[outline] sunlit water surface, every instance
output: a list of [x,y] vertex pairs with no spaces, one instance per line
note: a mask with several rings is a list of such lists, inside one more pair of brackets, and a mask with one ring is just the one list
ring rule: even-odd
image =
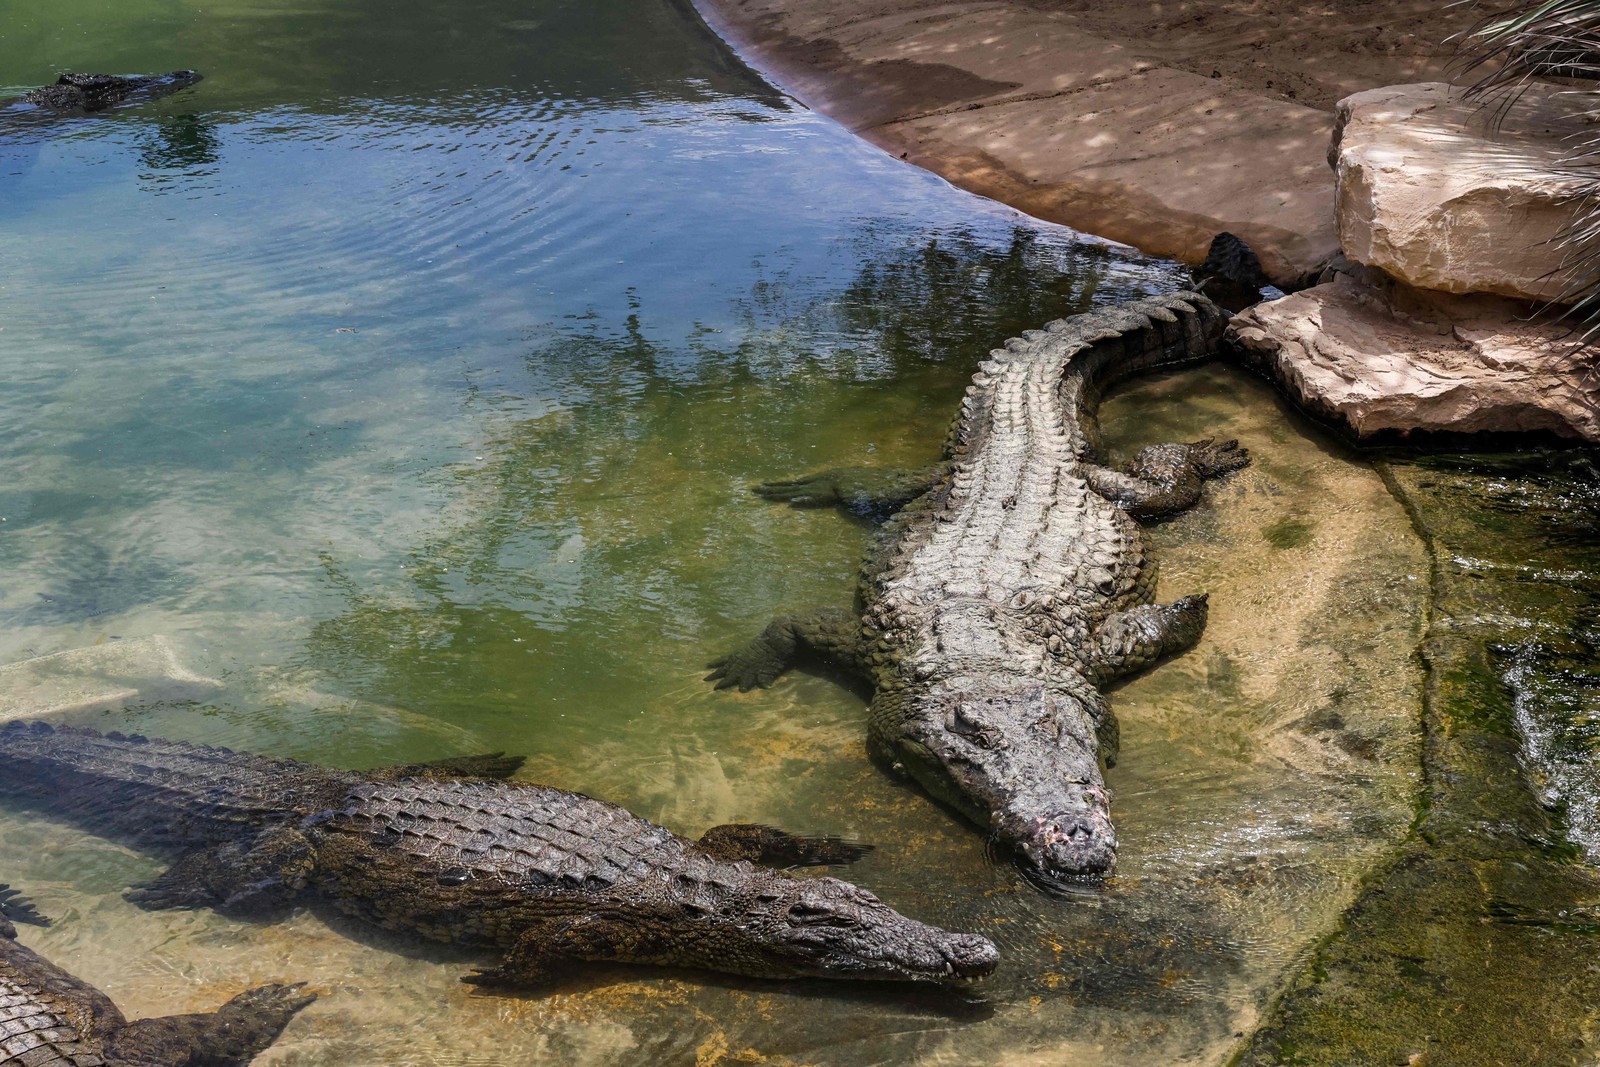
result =
[[1376,475],[1286,414],[1263,385],[1220,367],[1141,384],[1107,405],[1108,438],[1116,449],[1216,433],[1241,438],[1258,459],[1190,514],[1151,530],[1164,599],[1208,589],[1212,624],[1197,650],[1116,692],[1125,745],[1111,782],[1124,849],[1116,879],[1075,899],[1046,899],[986,854],[980,836],[867,762],[861,699],[827,679],[800,673],[759,694],[712,693],[701,666],[784,610],[847,602],[868,529],[847,517],[765,505],[746,485],[827,465],[929,463],[976,360],[1007,336],[1064,314],[1180,284],[1174,267],[1027,220],[885,157],[759,83],[681,7],[649,0],[377,4],[372,0],[69,0],[0,17],[0,78],[19,92],[66,69],[203,71],[206,81],[178,96],[94,118],[0,130],[0,438],[9,444],[0,501],[0,655],[6,717],[58,709],[70,720],[357,767],[499,748],[529,754],[528,778],[604,796],[688,834],[731,819],[847,834],[879,846],[848,875],[919,918],[993,936],[1007,957],[997,977],[964,995],[595,967],[546,997],[480,997],[456,979],[483,956],[374,934],[317,911],[258,927],[207,914],[143,914],[119,893],[159,869],[151,859],[58,825],[0,812],[0,878],[25,886],[59,922],[24,938],[140,1015],[204,1009],[254,981],[307,979],[324,993],[261,1062],[289,1064],[724,1063],[1059,1063],[1218,1062],[1412,816],[1418,676],[1413,654],[1427,574],[1419,541]]

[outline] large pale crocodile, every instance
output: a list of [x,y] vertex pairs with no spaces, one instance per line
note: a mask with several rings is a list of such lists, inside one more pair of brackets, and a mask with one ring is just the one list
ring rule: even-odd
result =
[[316,998],[296,985],[267,985],[244,992],[212,1012],[128,1021],[106,995],[19,943],[13,921],[49,925],[36,911],[7,887],[0,884],[0,1067],[243,1067],[277,1039],[292,1017]]
[[980,977],[995,969],[998,951],[981,936],[947,932],[904,917],[855,885],[829,877],[801,878],[767,866],[840,862],[859,857],[862,847],[750,825],[717,826],[693,842],[604,801],[535,784],[505,781],[521,760],[483,757],[358,773],[175,742],[15,722],[0,729],[0,798],[59,815],[90,829],[178,859],[167,872],[129,897],[146,907],[216,907],[231,913],[273,913],[311,889],[350,915],[430,939],[503,949],[503,961],[466,979],[484,985],[536,985],[556,978],[578,961],[603,960],[705,968],[755,976],[939,981]]
[[1099,464],[1095,415],[1102,389],[1131,375],[1210,358],[1219,345],[1227,315],[1199,294],[1149,298],[1051,323],[992,352],[968,390],[940,465],[907,475],[852,467],[756,487],[761,496],[801,505],[838,504],[867,515],[899,510],[883,527],[864,565],[855,609],[778,618],[751,644],[712,665],[718,688],[769,686],[799,655],[812,654],[863,673],[876,688],[869,712],[869,748],[882,760],[910,772],[930,793],[968,815],[1018,852],[1026,866],[1048,880],[1104,871],[1113,865],[1116,847],[1101,764],[1116,758],[1117,726],[1100,687],[1194,644],[1205,625],[1206,597],[1189,595],[1168,606],[1151,604],[1154,581],[1134,517],[1167,514],[1195,503],[1205,480],[1246,465],[1248,457],[1235,441],[1147,447],[1119,471]]

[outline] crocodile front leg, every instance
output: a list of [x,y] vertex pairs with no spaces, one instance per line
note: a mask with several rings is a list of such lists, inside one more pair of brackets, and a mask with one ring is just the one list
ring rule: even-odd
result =
[[715,682],[717,690],[737,687],[741,691],[768,687],[803,655],[810,655],[838,666],[858,671],[863,669],[861,623],[859,616],[845,609],[823,609],[806,616],[779,616],[760,635],[740,650],[712,662],[706,680]]
[[646,929],[615,916],[599,915],[580,915],[548,919],[538,922],[523,932],[499,965],[468,974],[461,979],[469,984],[499,988],[526,988],[550,984],[565,976],[577,963],[605,961],[650,962],[661,955],[661,949]]
[[792,480],[768,482],[753,487],[753,492],[766,499],[785,502],[798,507],[838,506],[857,516],[881,520],[930,490],[940,477],[950,469],[948,463],[912,470],[853,467],[832,469]]
[[1207,439],[1191,443],[1150,446],[1142,450],[1120,471],[1095,464],[1085,464],[1085,479],[1095,492],[1122,507],[1130,514],[1142,517],[1165,515],[1186,509],[1198,501],[1206,481],[1246,466],[1250,461],[1248,452],[1233,440],[1218,444]]
[[1200,639],[1207,619],[1207,594],[1183,597],[1170,605],[1144,605],[1107,616],[1093,634],[1087,657],[1088,675],[1097,687],[1143,670],[1166,657],[1189,649]]
[[765,866],[780,868],[845,864],[858,860],[873,850],[874,846],[833,837],[802,836],[761,824],[723,824],[707,830],[696,843],[701,850],[719,859],[730,861],[744,860]]
[[269,827],[251,837],[186,854],[155,880],[127,892],[127,900],[149,910],[161,910],[212,907],[231,915],[264,915],[285,910],[306,886],[316,861],[312,844],[298,829],[288,826]]
[[275,1041],[296,1014],[316,999],[315,994],[304,992],[302,984],[290,985],[273,984],[252,989],[233,998],[213,1012],[137,1020],[116,1032],[106,1041],[107,1062],[132,1067],[163,1067],[184,1063],[196,1067],[244,1067]]

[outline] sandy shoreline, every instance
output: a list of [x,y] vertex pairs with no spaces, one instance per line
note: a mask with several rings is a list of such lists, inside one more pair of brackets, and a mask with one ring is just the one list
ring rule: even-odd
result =
[[886,150],[962,186],[1045,219],[1194,263],[1218,231],[1233,231],[1255,246],[1274,281],[1290,282],[1335,253],[1332,176],[1326,161],[1334,102],[1351,92],[1395,82],[1447,79],[1452,51],[1447,38],[1471,25],[1472,10],[1404,0],[1336,1],[1290,13],[1260,0],[1201,0],[1173,5],[1147,0],[806,0],[694,0],[710,25],[786,90]]

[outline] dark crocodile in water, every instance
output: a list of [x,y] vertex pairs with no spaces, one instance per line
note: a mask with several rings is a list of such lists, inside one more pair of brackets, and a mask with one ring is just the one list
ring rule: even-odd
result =
[[554,979],[579,961],[613,961],[704,968],[754,976],[940,981],[980,977],[996,967],[997,949],[983,937],[949,932],[906,918],[854,885],[829,877],[801,878],[772,867],[849,861],[864,847],[744,824],[718,827],[692,842],[604,800],[529,783],[505,781],[521,760],[487,756],[359,773],[169,741],[16,722],[0,729],[0,798],[56,814],[86,828],[177,859],[167,873],[129,896],[146,907],[216,907],[231,913],[273,914],[312,890],[343,911],[382,926],[441,941],[502,949],[503,961],[467,979],[485,985],[535,985]]
[[54,112],[72,114],[95,113],[121,103],[153,99],[176,92],[201,80],[201,75],[191,70],[182,70],[160,75],[140,75],[128,76],[82,73],[63,73],[54,84],[27,92],[15,105],[31,105]]
[[244,992],[212,1012],[128,1021],[106,995],[19,943],[13,922],[49,923],[10,889],[0,884],[0,1067],[243,1067],[277,1039],[294,1015],[316,999],[297,985],[267,985]]
[[1206,480],[1246,465],[1248,457],[1235,441],[1147,447],[1119,471],[1099,464],[1095,415],[1102,389],[1131,375],[1204,360],[1217,351],[1227,316],[1204,296],[1181,294],[1149,298],[1051,323],[995,350],[972,381],[947,445],[944,464],[907,474],[849,468],[756,487],[761,496],[801,505],[839,504],[865,515],[894,510],[865,562],[855,608],[778,618],[752,643],[713,665],[718,688],[769,686],[798,656],[809,654],[861,672],[875,687],[869,713],[869,747],[877,758],[911,773],[927,790],[985,827],[1046,880],[1109,870],[1117,848],[1101,764],[1116,758],[1117,725],[1100,687],[1193,645],[1205,625],[1206,598],[1190,595],[1171,605],[1153,605],[1154,567],[1147,564],[1135,517],[1168,514],[1196,503]]

